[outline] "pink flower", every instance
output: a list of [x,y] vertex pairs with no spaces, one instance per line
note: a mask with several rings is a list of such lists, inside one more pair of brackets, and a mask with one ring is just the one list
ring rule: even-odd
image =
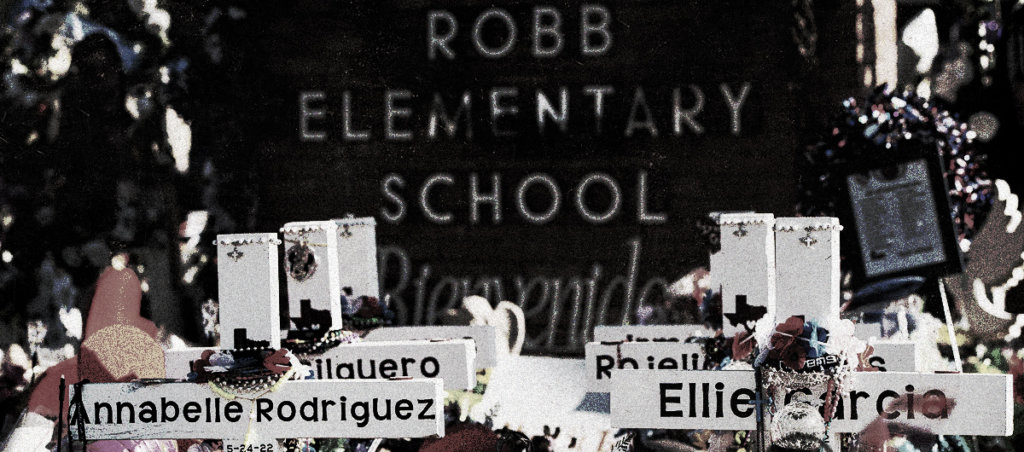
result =
[[1019,404],[1024,404],[1024,361],[1014,355],[1011,359],[1010,364],[1009,372],[1012,376],[1015,402]]
[[803,368],[807,357],[807,350],[799,344],[793,343],[781,351],[781,356],[780,358],[786,366],[794,370],[799,370]]
[[265,368],[278,375],[288,371],[291,367],[290,359],[287,356],[287,349],[279,349],[265,358],[263,362]]
[[[770,348],[769,357],[773,359],[781,359],[785,350],[789,349],[796,342],[796,338],[803,332],[804,322],[802,317],[798,316],[791,316],[784,322],[778,325],[770,339]],[[806,351],[803,356],[806,358]]]

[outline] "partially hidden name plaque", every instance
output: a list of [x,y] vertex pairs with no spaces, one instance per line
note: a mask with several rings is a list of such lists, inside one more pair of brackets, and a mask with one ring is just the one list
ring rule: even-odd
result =
[[474,361],[476,355],[474,341],[463,339],[451,339],[439,341],[411,340],[380,342],[364,342],[342,345],[310,359],[308,363],[315,379],[441,378],[446,390],[471,390],[476,384]]
[[706,357],[702,345],[694,343],[674,342],[636,342],[608,343],[592,342],[585,345],[585,367],[587,375],[587,392],[610,392],[613,380],[621,369],[675,370],[682,371],[705,369]]
[[928,369],[921,369],[917,357],[917,344],[911,341],[888,341],[884,342],[870,342],[874,352],[868,358],[868,364],[884,372],[919,372]]
[[496,351],[496,333],[494,327],[483,325],[475,325],[471,326],[418,326],[396,327],[383,327],[369,331],[364,338],[365,341],[385,341],[408,340],[441,339],[472,339],[476,346],[476,357],[474,365],[476,369],[481,369],[493,367],[497,364]]
[[674,325],[633,325],[611,326],[594,326],[594,342],[617,342],[621,341],[634,342],[684,342],[694,336],[713,336],[715,332],[702,325],[694,324],[678,324]]

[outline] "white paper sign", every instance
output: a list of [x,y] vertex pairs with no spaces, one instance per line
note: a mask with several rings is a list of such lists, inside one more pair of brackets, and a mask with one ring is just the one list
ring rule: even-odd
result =
[[396,327],[385,327],[372,330],[363,338],[367,341],[385,341],[435,339],[474,339],[476,347],[476,354],[475,369],[494,367],[497,363],[496,358],[496,339],[494,327],[481,325],[472,326],[418,326]]
[[274,233],[217,235],[217,266],[221,348],[238,348],[243,345],[235,345],[238,340],[268,341],[271,348],[280,348],[279,288],[278,271],[279,267],[278,246],[281,242]]
[[[340,301],[339,267],[337,249],[337,225],[333,221],[287,222],[281,230],[284,238],[284,256],[289,312],[293,329],[337,329],[342,327],[342,315]],[[327,321],[330,325],[324,326]]]
[[701,344],[677,342],[627,342],[615,344],[592,342],[585,345],[586,370],[589,392],[610,392],[611,383],[619,369],[649,369],[690,370],[703,369],[706,358]]
[[872,343],[874,351],[868,361],[870,365],[877,367],[882,371],[891,372],[915,372],[919,371],[917,360],[916,344],[909,341],[894,342]]
[[[879,372],[865,372],[852,375],[842,392],[843,400],[829,429],[835,432],[859,432],[881,416],[892,422],[902,423],[941,434],[1004,436],[1012,434],[1013,406],[1012,376],[991,374],[930,374]],[[754,395],[754,371],[671,371],[619,370],[613,382],[611,397],[611,420],[614,428],[751,430],[756,428],[755,406],[749,403]]]
[[859,322],[855,324],[854,336],[860,339],[867,341],[872,339],[881,337],[881,323],[869,323]]
[[709,270],[715,275],[713,279],[722,283],[723,332],[728,336],[746,330],[742,324],[749,322],[751,326],[757,320],[765,315],[774,318],[775,314],[776,281],[775,272],[774,218],[772,214],[722,214],[719,219],[721,227],[721,250],[716,254],[715,265]]
[[679,324],[677,325],[636,325],[614,326],[595,326],[594,331],[594,342],[610,342],[629,341],[642,342],[646,341],[661,342],[682,342],[689,338],[696,336],[712,336],[713,332],[701,325]]
[[[436,378],[399,381],[368,380],[360,381],[289,381],[278,390],[253,401],[239,399],[227,400],[215,394],[206,384],[172,383],[145,385],[138,383],[101,383],[84,385],[82,398],[85,414],[85,434],[87,439],[174,439],[215,438],[244,439],[250,423],[250,412],[256,411],[251,423],[259,439],[315,437],[324,438],[388,438],[421,437],[444,434],[443,391],[441,381]],[[74,426],[80,413],[73,409],[71,419]],[[76,438],[78,429],[71,429]]]
[[476,384],[474,361],[476,352],[473,340],[452,339],[441,341],[429,341],[415,340],[384,342],[362,342],[338,346],[308,361],[315,379],[366,379],[403,377],[424,378],[442,378],[445,390],[464,390],[473,389]]
[[379,298],[379,284],[375,224],[375,219],[371,217],[334,219],[337,225],[337,246],[339,269],[339,283],[344,293],[348,287],[353,297],[366,296]]
[[832,217],[776,217],[775,227],[776,313],[776,319],[781,322],[793,315],[803,315],[806,321],[816,320],[820,324],[840,318],[840,257],[839,220]]

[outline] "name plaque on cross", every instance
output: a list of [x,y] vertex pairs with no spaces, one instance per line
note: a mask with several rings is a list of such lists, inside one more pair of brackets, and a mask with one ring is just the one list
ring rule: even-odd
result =
[[481,369],[493,367],[497,364],[496,349],[496,334],[494,326],[478,325],[470,326],[418,326],[396,327],[383,327],[369,331],[364,338],[365,341],[427,340],[434,339],[472,339],[476,347],[475,369]]
[[710,270],[714,275],[713,279],[721,284],[723,323],[723,332],[728,336],[745,331],[764,316],[775,319],[776,299],[776,275],[774,233],[773,228],[775,221],[773,214],[745,213],[722,213],[719,218],[721,237],[721,249],[715,256],[714,265]]
[[340,303],[341,289],[339,277],[337,224],[333,221],[287,222],[281,230],[284,240],[284,263],[287,282],[288,307],[293,329],[300,330],[319,330],[338,329],[342,327],[342,315]]
[[[930,374],[895,372],[861,372],[852,374],[842,391],[842,398],[830,427],[833,432],[850,433],[859,432],[876,420],[897,422],[943,435],[1007,436],[1013,433],[1013,401],[1012,376],[993,374]],[[755,407],[749,403],[755,398],[754,371],[701,371],[627,370],[618,370],[612,383],[611,402],[611,426],[615,428],[749,430],[756,429]],[[794,386],[788,391],[787,400],[800,391],[821,400],[825,394],[813,394],[810,389]],[[789,400],[775,401],[785,405]]]
[[[223,398],[211,391],[205,384],[185,383],[144,384],[140,383],[100,383],[83,385],[80,405],[70,411],[71,425],[84,424],[85,439],[168,439],[225,438],[240,445],[248,436],[258,450],[261,445],[283,438],[399,438],[444,435],[443,403],[445,394],[440,379],[412,379],[401,381],[372,380],[356,381],[288,381],[279,389],[252,400]],[[71,428],[73,438],[81,440],[77,428]],[[69,388],[73,401],[75,387]]]
[[592,342],[585,345],[585,367],[587,375],[587,392],[610,392],[612,387],[611,383],[620,369],[677,370],[700,370],[704,368],[706,357],[702,345],[694,343],[674,342],[634,342],[608,343]]
[[878,368],[882,371],[895,372],[917,372],[923,370],[919,368],[917,357],[917,344],[910,341],[888,341],[884,342],[872,342],[873,353],[868,359],[868,364]]
[[594,326],[594,342],[617,342],[621,341],[634,342],[683,342],[694,336],[713,336],[714,332],[703,325],[693,324],[678,324],[674,325],[632,325]]
[[[376,342],[359,342],[337,346],[321,354],[305,357],[314,379],[336,379],[349,380],[407,378],[442,378],[445,390],[465,390],[475,388],[475,346],[472,340],[460,339],[439,341],[415,340]],[[191,371],[191,363],[201,358],[204,351],[213,349],[205,347],[191,347],[165,351],[166,377],[176,379],[185,379]]]
[[476,384],[474,361],[476,352],[474,342],[466,339],[451,339],[439,341],[412,340],[380,342],[360,342],[339,346],[308,359],[314,378],[319,379],[432,378],[442,378],[445,390],[472,390]]
[[250,347],[262,342],[267,343],[261,347],[280,348],[279,308],[278,247],[281,242],[274,233],[252,233],[217,235],[217,265],[221,347],[226,349]]
[[829,217],[776,217],[775,228],[776,316],[779,321],[795,315],[803,315],[806,321],[816,321],[823,324],[840,318],[840,244],[839,233],[841,229],[837,218]]
[[347,296],[365,296],[379,298],[379,284],[375,226],[375,220],[371,217],[364,217],[358,218],[348,217],[333,220],[337,226],[337,251],[339,267],[339,283],[342,290]]

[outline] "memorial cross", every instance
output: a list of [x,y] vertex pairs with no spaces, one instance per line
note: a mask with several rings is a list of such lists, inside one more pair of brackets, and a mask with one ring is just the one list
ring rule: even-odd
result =
[[337,240],[337,252],[339,268],[339,284],[342,291],[347,295],[380,298],[375,226],[375,221],[373,217],[366,217],[356,218],[349,214],[346,218],[331,220],[336,224]]
[[[291,437],[343,437],[362,438],[443,435],[443,381],[439,378],[421,379],[423,373],[448,377],[461,388],[472,386],[473,342],[464,340],[441,343],[379,343],[360,348],[358,357],[380,359],[372,373],[374,377],[402,376],[397,380],[333,381],[289,381],[278,389],[257,395],[247,406],[236,399],[216,394],[206,385],[191,383],[158,383],[89,384],[81,387],[82,412],[75,412],[88,439],[168,439],[206,437],[226,437],[225,450],[278,450],[277,439]],[[275,234],[218,235],[218,272],[222,341],[224,349],[280,348],[278,289],[278,240]],[[333,293],[338,279],[327,274],[339,271],[336,250],[330,246],[334,221],[285,225],[286,238],[290,233],[289,290],[307,311],[315,306],[320,319],[291,318],[296,327],[340,327],[340,296],[325,297],[322,293]],[[183,377],[206,348],[167,351],[168,376]],[[319,368],[326,360],[328,377],[337,375],[338,369],[350,369],[354,378],[368,376],[371,371],[336,363],[342,357],[331,355],[316,364]],[[431,363],[426,372],[416,372],[413,363]],[[389,356],[407,354],[411,351],[419,353],[415,358],[401,357],[389,361]],[[311,249],[325,243],[326,252]],[[314,368],[312,377],[324,377]],[[360,273],[360,268],[349,268],[352,273]]]
[[[773,218],[769,215],[722,214],[722,250],[712,257],[712,279],[721,285],[723,297],[723,327],[740,332],[764,312],[773,319],[769,328],[792,315],[802,315],[806,321],[820,326],[839,323],[839,224],[835,218]],[[1012,379],[1009,375],[894,372],[890,370],[916,370],[913,344],[877,344],[879,352],[891,358],[885,372],[853,372],[843,388],[829,429],[833,432],[860,432],[873,421],[899,422],[941,434],[1006,436],[1013,433],[1013,400]],[[752,430],[758,427],[764,402],[754,371],[652,370],[615,369],[611,387],[611,415],[613,428]],[[793,383],[785,388],[783,399],[772,402],[781,408],[797,393],[811,394],[821,389]],[[752,314],[742,312],[744,304],[760,308]]]
[[338,224],[333,221],[287,222],[280,230],[284,237],[285,247],[284,257],[289,313],[292,330],[316,332],[324,332],[342,327],[340,271],[338,251]]
[[[277,246],[282,242],[273,234],[238,234],[218,236],[218,273],[221,319],[222,347],[226,349],[253,347],[280,349]],[[472,389],[476,384],[474,370],[475,348],[472,340],[457,339],[446,341],[399,341],[347,344],[307,357],[313,378],[364,379],[402,377],[443,378],[445,389],[457,390]],[[359,285],[346,287],[354,295],[376,296],[376,284],[368,284],[366,274],[377,278],[372,218],[349,218],[332,222],[310,222],[301,224],[321,225],[324,230],[331,230],[333,225],[340,224],[337,251],[338,261],[346,264],[335,266],[340,280]],[[191,370],[190,363],[199,359],[207,347],[184,348],[165,352],[166,373],[169,378],[185,378]],[[341,312],[340,299],[325,299],[306,289],[302,294],[318,299],[317,310],[321,312]],[[223,257],[238,252],[238,246],[247,246],[240,261]],[[316,260],[321,258],[313,257],[313,272],[330,271],[330,264],[321,268]],[[292,247],[313,245],[294,238]],[[310,301],[303,299],[299,305],[306,311],[310,310]],[[321,235],[306,240],[327,240]],[[307,324],[302,320],[307,313],[299,316],[299,324]],[[333,284],[323,278],[318,284]],[[299,285],[317,281],[295,281]],[[309,225],[304,230],[316,230]]]
[[720,283],[723,319],[723,331],[727,336],[751,330],[754,323],[764,317],[775,318],[776,296],[775,247],[772,239],[775,220],[772,214],[740,213],[722,213],[719,218],[721,233],[721,250],[712,257],[713,281]]

